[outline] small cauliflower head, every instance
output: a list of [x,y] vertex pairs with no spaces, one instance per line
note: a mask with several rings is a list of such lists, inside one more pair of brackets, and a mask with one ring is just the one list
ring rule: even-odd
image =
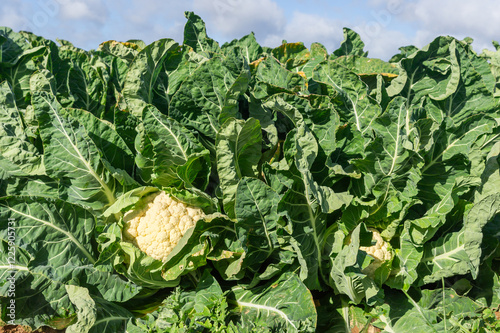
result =
[[363,273],[373,278],[377,269],[382,266],[384,262],[389,261],[393,259],[393,255],[391,247],[387,242],[383,239],[378,231],[373,229],[369,229],[373,233],[372,240],[376,242],[375,245],[368,247],[360,247],[360,250],[364,251],[374,259],[367,267],[362,270],[362,274]]
[[163,191],[152,194],[142,201],[142,206],[125,214],[123,220],[124,224],[123,231],[124,240],[133,244],[145,253],[155,259],[165,262],[167,257],[189,228],[194,227],[197,221],[206,215],[203,212],[200,208],[192,207],[175,200]]

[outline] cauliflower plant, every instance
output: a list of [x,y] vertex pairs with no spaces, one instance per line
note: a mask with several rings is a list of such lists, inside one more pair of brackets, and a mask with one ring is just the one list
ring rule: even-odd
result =
[[369,247],[360,247],[360,250],[364,251],[374,259],[366,268],[361,272],[371,277],[373,277],[377,269],[385,262],[389,261],[393,259],[393,255],[392,250],[389,244],[383,239],[378,231],[373,229],[369,229],[373,234],[372,239],[377,243]]
[[172,198],[163,191],[152,194],[143,200],[143,206],[137,209],[127,212],[124,216],[123,220],[124,224],[123,231],[123,235],[125,240],[132,243],[145,253],[154,258],[165,262],[167,257],[188,229],[195,226],[196,221],[205,216],[202,210],[198,208],[189,206]]

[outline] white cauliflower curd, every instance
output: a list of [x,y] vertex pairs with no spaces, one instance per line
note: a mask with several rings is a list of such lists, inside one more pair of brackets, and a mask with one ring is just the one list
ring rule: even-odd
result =
[[143,200],[143,206],[126,213],[123,219],[124,224],[123,231],[123,235],[126,241],[131,242],[148,255],[154,258],[165,262],[167,257],[188,229],[195,226],[195,223],[205,215],[201,209],[189,206],[172,198],[163,191],[152,194]]
[[366,268],[361,272],[373,278],[375,272],[384,262],[392,260],[393,256],[392,250],[389,244],[381,237],[380,233],[376,230],[370,229],[373,233],[372,240],[376,242],[376,244],[369,247],[360,247],[360,250],[364,251],[374,259]]

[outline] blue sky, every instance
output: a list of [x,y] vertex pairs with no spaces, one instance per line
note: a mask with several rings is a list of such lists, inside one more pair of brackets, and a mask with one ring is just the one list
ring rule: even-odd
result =
[[303,0],[186,0],[180,1],[153,0],[0,0],[0,26],[7,26],[16,30],[28,30],[49,39],[65,39],[84,49],[96,49],[101,42],[112,39],[122,41],[133,39],[141,39],[148,43],[161,38],[172,38],[181,43],[185,21],[184,11],[193,11],[205,19],[209,36],[222,43],[241,37],[253,31],[261,45],[275,47],[284,39],[290,42],[302,41],[308,47],[313,42],[320,42],[331,52],[337,48],[342,39],[342,27],[348,27],[358,32],[362,37],[370,56],[387,59],[398,52],[398,47],[413,44],[421,48],[440,35],[451,35],[460,39],[472,37],[476,51],[491,47],[491,40],[500,40],[500,7],[497,0],[356,0],[351,1]]

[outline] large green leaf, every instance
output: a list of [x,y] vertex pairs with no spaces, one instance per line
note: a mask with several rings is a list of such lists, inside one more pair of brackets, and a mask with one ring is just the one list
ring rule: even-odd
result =
[[108,83],[110,78],[107,67],[99,58],[83,50],[70,45],[64,45],[59,48],[57,55],[50,53],[53,68],[52,70],[57,82],[58,88],[58,100],[66,107],[70,107],[83,109],[99,117],[105,116],[105,109],[107,98]]
[[130,42],[119,42],[114,40],[110,40],[100,44],[98,50],[109,54],[113,56],[113,58],[118,58],[125,62],[129,66],[141,50],[142,50],[140,46],[134,43]]
[[8,170],[9,174],[18,176],[33,175],[43,175],[45,171],[43,166],[42,155],[27,137],[24,126],[24,122],[21,111],[17,107],[11,88],[7,81],[0,84],[0,164],[3,170]]
[[212,58],[214,54],[220,52],[220,48],[218,43],[214,40],[208,37],[206,30],[205,24],[201,18],[197,15],[192,12],[186,11],[185,16],[188,20],[184,28],[184,45],[190,46],[197,53],[207,58]]
[[277,182],[285,182],[287,188],[279,203],[278,209],[281,215],[286,216],[290,224],[288,228],[304,260],[301,264],[301,277],[308,288],[322,290],[322,277],[327,275],[322,270],[322,250],[326,228],[326,214],[331,213],[349,203],[351,196],[346,193],[336,193],[330,188],[318,184],[313,178],[311,169],[318,152],[318,145],[316,140],[303,122],[299,122],[297,129],[289,132],[284,145],[285,154],[288,164],[287,166],[280,165],[278,171],[279,177],[287,177]]
[[433,129],[419,128],[422,133],[429,132],[433,145],[427,149],[425,148],[419,153],[425,160],[425,165],[421,168],[422,179],[418,182],[419,194],[419,198],[425,202],[438,202],[444,197],[456,186],[460,185],[465,186],[464,178],[470,175],[470,165],[468,160],[470,156],[471,150],[477,140],[483,136],[494,138],[493,129],[498,126],[495,120],[486,115],[476,115],[474,114],[463,121],[459,127],[453,128],[446,128],[446,121],[435,127]]
[[493,194],[500,188],[500,140],[492,147],[490,153],[486,156],[485,167],[481,175],[481,185],[477,189],[475,196],[475,201],[478,201],[488,195]]
[[340,125],[339,116],[327,97],[313,95],[306,97],[298,97],[300,96],[284,93],[280,93],[272,96],[265,100],[263,107],[268,108],[276,112],[280,112],[291,120],[293,124],[297,126],[302,121],[307,125],[314,135],[319,145],[327,157],[336,149],[335,129]]
[[178,52],[178,44],[174,41],[170,39],[162,39],[151,44],[142,50],[138,54],[130,65],[124,81],[122,93],[127,102],[129,110],[133,115],[140,117],[143,109],[147,104],[153,104],[165,112],[167,112],[169,104],[168,91],[168,78],[165,73],[164,62],[170,57],[176,57]]
[[209,151],[204,148],[190,131],[176,121],[162,114],[154,106],[150,106],[144,109],[143,118],[145,130],[152,145],[152,150],[154,154],[153,183],[159,186],[163,186],[167,187],[171,186],[178,187],[181,183],[187,188],[195,186],[201,189],[205,188],[208,182],[208,177],[210,173],[210,168]]
[[116,304],[94,296],[90,295],[89,291],[85,288],[66,284],[65,288],[70,300],[76,308],[77,321],[66,329],[67,333],[102,332],[124,332],[128,321],[133,317],[133,314],[124,308]]
[[3,68],[0,67],[0,77],[3,82],[4,78],[10,85],[14,94],[16,103],[18,107],[25,108],[29,104],[29,100],[28,96],[30,91],[30,76],[36,72],[37,68],[36,64],[33,60],[33,58],[41,53],[43,53],[44,49],[39,47],[36,52],[27,52],[20,57],[15,66],[11,67]]
[[286,69],[281,65],[277,59],[271,56],[269,56],[264,59],[258,61],[252,66],[257,67],[254,74],[255,83],[253,87],[253,94],[258,99],[263,99],[274,94],[282,92],[295,93],[306,91],[307,87],[306,79],[299,74]]
[[384,329],[382,332],[416,332],[420,333],[429,332],[459,332],[467,327],[471,329],[478,328],[485,324],[480,318],[480,314],[484,307],[480,304],[469,298],[459,294],[454,290],[450,288],[439,289],[432,290],[423,290],[421,295],[416,300],[408,294],[404,295],[399,295],[391,293],[385,305],[377,310],[381,311],[380,318],[375,325]]
[[405,99],[401,97],[396,97],[388,105],[384,113],[373,121],[372,128],[376,136],[366,147],[365,157],[351,161],[364,175],[363,179],[353,181],[356,187],[356,194],[361,197],[376,198],[375,203],[365,204],[371,208],[366,207],[370,217],[367,223],[378,228],[389,229],[384,231],[389,239],[395,234],[395,229],[404,217],[404,213],[416,201],[412,199],[417,195],[416,184],[421,178],[419,167],[423,165],[422,159],[414,151],[412,142],[418,140],[410,112],[407,108]]
[[314,69],[317,65],[324,61],[328,58],[328,52],[325,46],[319,43],[312,43],[310,47],[310,57],[306,63],[298,68],[301,72],[303,72],[306,78],[312,78]]
[[62,195],[67,196],[68,200],[79,203],[97,210],[114,203],[119,184],[105,164],[100,152],[84,127],[64,109],[60,105],[52,96],[44,92],[38,92],[33,97],[33,103],[36,115],[40,123],[40,133],[44,146],[44,161],[47,174],[52,177],[61,180],[67,187]]
[[186,127],[191,129],[195,129],[202,134],[213,139],[219,131],[222,124],[228,119],[232,117],[239,118],[238,97],[247,90],[248,83],[250,78],[248,66],[241,67],[238,72],[234,72],[229,69],[221,58],[217,57],[203,63],[187,78],[172,98],[168,115],[178,121]]
[[423,283],[427,283],[438,281],[442,278],[457,275],[463,275],[469,273],[476,279],[481,259],[481,243],[483,236],[482,230],[485,225],[500,212],[500,196],[498,193],[489,196],[476,203],[465,218],[463,226],[461,230],[454,232],[447,233],[435,241],[431,242],[424,247],[424,252],[419,271],[419,277]]
[[[96,222],[94,216],[87,210],[60,200],[38,198],[33,197],[14,197],[0,200],[0,215],[2,219],[0,236],[3,244],[8,245],[9,239],[16,238],[13,242],[16,253],[15,271],[16,287],[16,317],[24,323],[36,327],[43,325],[49,320],[69,317],[73,314],[64,289],[64,284],[74,284],[87,287],[92,293],[109,301],[122,302],[134,297],[141,289],[135,285],[122,279],[114,274],[111,266],[94,267],[97,257],[93,243]],[[0,274],[5,277],[10,276],[11,268],[5,257],[0,268]],[[8,284],[1,287],[2,296],[6,297],[8,292]]]
[[235,226],[238,238],[244,246],[246,254],[244,264],[250,267],[254,270],[258,270],[262,264],[279,245],[277,232],[278,226],[278,204],[280,199],[279,195],[263,182],[257,179],[245,177],[238,182],[235,197],[235,216],[237,219]]
[[229,217],[234,217],[235,196],[239,180],[245,177],[258,177],[258,165],[261,157],[262,141],[262,136],[260,124],[258,120],[251,118],[245,121],[232,118],[225,122],[217,136],[216,146],[217,148],[217,171],[219,175],[220,184],[224,197],[224,210]]
[[405,231],[401,234],[398,249],[395,250],[395,258],[393,262],[393,270],[386,284],[392,288],[401,289],[407,291],[418,278],[417,268],[423,256],[423,249],[414,245],[411,240],[408,232]]
[[117,133],[112,124],[109,123],[96,117],[89,112],[79,109],[69,109],[68,112],[74,119],[78,119],[80,124],[86,129],[87,134],[101,153],[102,153],[103,159],[113,166],[113,168],[125,171],[128,175],[133,176],[134,174],[134,165],[133,161],[134,155],[120,135]]
[[311,56],[311,54],[307,48],[305,47],[303,43],[299,42],[297,43],[284,43],[280,46],[272,50],[273,55],[286,69],[290,70],[294,68],[298,67],[307,63]]
[[354,73],[342,66],[337,61],[328,61],[317,66],[313,73],[313,80],[327,85],[329,90],[332,90],[329,94],[337,108],[341,119],[355,124],[358,131],[364,134],[370,133],[372,123],[382,112],[380,105],[369,94],[367,85]]
[[[16,195],[25,196],[36,195],[42,197],[59,198],[59,182],[56,180],[46,176],[37,176],[13,177],[7,176],[3,181],[0,173],[0,197]],[[5,172],[5,169],[1,170]]]
[[330,275],[332,287],[334,287],[337,292],[348,296],[350,300],[356,304],[360,303],[364,298],[370,304],[374,304],[383,295],[383,291],[379,290],[375,282],[365,275],[361,273],[362,265],[362,255],[360,258],[360,252],[363,253],[359,248],[363,243],[363,239],[371,239],[371,233],[367,232],[364,224],[359,224],[353,231],[350,236],[350,243],[346,245],[336,254],[334,250],[330,255],[332,262]]
[[399,65],[400,71],[399,76],[392,83],[388,90],[390,95],[400,94],[408,98],[408,103],[416,107],[422,101],[428,99],[431,105],[440,109],[435,111],[430,108],[426,109],[432,119],[450,117],[450,125],[458,126],[471,115],[484,112],[491,114],[496,112],[496,104],[492,92],[495,81],[486,61],[478,56],[466,42],[460,42],[450,37],[438,37],[430,44],[402,60]]
[[1,26],[0,29],[1,42],[0,43],[0,64],[2,64],[2,67],[7,66],[14,66],[25,51],[31,49],[29,44],[21,33],[14,32],[11,28]]
[[244,58],[247,63],[249,64],[259,59],[263,52],[263,49],[256,41],[254,32],[249,34],[250,35],[245,36],[238,40],[233,40],[232,42],[224,44],[220,50],[227,56],[225,57],[238,56]]
[[285,273],[275,280],[261,286],[247,290],[239,286],[232,288],[233,300],[237,308],[244,326],[250,328],[262,326],[286,331],[287,332],[315,332],[317,316],[313,300],[309,291],[295,274],[289,273]]
[[344,39],[339,49],[335,50],[333,54],[338,57],[346,55],[351,55],[362,56],[366,57],[368,53],[363,50],[365,45],[358,34],[354,31],[348,28],[343,28]]

